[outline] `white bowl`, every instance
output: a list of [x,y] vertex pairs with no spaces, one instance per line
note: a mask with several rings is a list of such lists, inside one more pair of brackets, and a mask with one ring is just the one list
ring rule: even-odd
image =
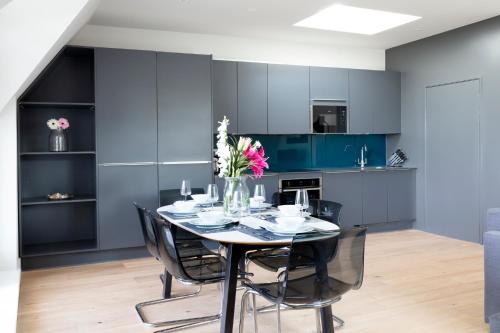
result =
[[204,204],[209,203],[208,199],[208,195],[206,194],[192,194],[191,197],[196,203],[197,204]]
[[203,223],[208,224],[217,224],[217,222],[222,221],[224,218],[224,212],[219,210],[213,210],[209,211],[206,211],[197,213],[197,215]]
[[193,200],[189,200],[185,201],[178,201],[174,202],[174,206],[179,213],[188,213],[193,211],[196,205],[196,202]]
[[287,217],[293,217],[301,215],[300,214],[300,208],[294,205],[281,205],[276,208],[278,208],[280,212],[280,216]]
[[295,230],[299,228],[304,223],[305,219],[306,218],[300,217],[293,217],[290,216],[286,217],[277,217],[276,220],[279,226],[283,227],[284,229],[291,230]]

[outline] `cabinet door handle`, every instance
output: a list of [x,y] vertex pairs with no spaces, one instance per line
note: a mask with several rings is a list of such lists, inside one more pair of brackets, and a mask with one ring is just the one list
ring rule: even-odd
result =
[[104,167],[121,166],[150,166],[155,165],[158,163],[156,162],[128,162],[124,163],[102,163],[97,165]]
[[165,161],[164,162],[160,162],[157,164],[162,165],[182,165],[199,164],[210,164],[213,162],[211,161],[167,161],[169,162]]

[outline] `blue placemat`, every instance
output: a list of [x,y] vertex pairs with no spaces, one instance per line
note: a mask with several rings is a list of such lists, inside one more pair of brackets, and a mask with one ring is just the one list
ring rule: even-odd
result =
[[165,211],[160,211],[157,213],[159,213],[168,217],[175,220],[193,219],[199,217],[195,214],[175,214]]

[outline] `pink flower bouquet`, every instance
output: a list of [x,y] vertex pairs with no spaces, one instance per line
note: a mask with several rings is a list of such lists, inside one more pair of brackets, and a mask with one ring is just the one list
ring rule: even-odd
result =
[[[233,138],[228,138],[227,129],[230,121],[226,117],[219,123],[217,139],[217,153],[218,159],[217,163],[219,170],[219,177],[238,177],[244,174],[245,170],[251,170],[255,178],[259,178],[263,176],[264,170],[269,168],[267,161],[268,157],[266,157],[264,149],[259,141],[252,143],[252,139],[247,137],[240,137],[238,141]],[[228,142],[230,139],[231,143]]]

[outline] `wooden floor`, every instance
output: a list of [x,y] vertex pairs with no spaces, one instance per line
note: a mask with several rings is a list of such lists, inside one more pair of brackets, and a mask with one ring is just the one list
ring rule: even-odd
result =
[[[411,230],[407,231],[375,234],[368,235],[364,286],[358,291],[352,291],[333,307],[334,313],[346,321],[346,326],[338,331],[345,333],[398,332],[441,333],[461,333],[488,332],[487,326],[483,322],[483,246]],[[156,261],[150,258],[90,265],[24,272],[22,276],[20,304],[18,319],[18,332],[34,333],[41,332],[55,333],[60,332],[153,332],[154,329],[143,327],[134,311],[134,305],[139,302],[159,298],[161,287],[158,277],[161,267]],[[205,289],[202,296],[160,306],[149,313],[152,319],[191,316],[218,311],[218,292],[216,286]],[[303,311],[287,311],[282,314],[283,332],[315,332],[313,310]],[[275,332],[275,313],[259,315],[259,332]],[[202,333],[218,332],[218,323],[184,331]],[[246,332],[252,332],[251,318],[247,318]],[[190,290],[180,286],[176,284],[173,291]],[[268,277],[257,273],[263,279]]]

